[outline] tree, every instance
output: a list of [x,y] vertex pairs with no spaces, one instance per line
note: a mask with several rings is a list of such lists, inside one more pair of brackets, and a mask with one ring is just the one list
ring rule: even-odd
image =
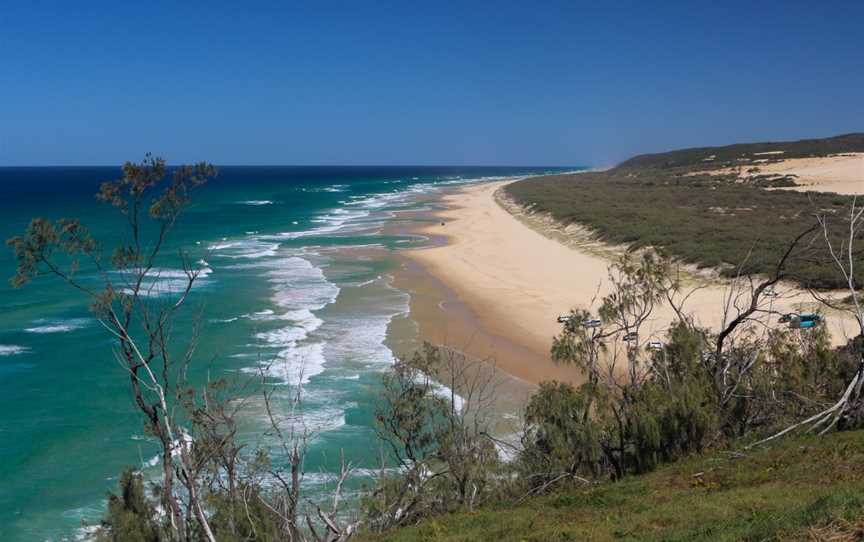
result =
[[194,285],[205,269],[204,254],[193,256],[182,248],[173,256],[167,252],[170,238],[195,189],[217,174],[215,167],[205,163],[168,170],[164,160],[148,155],[141,164],[126,163],[120,180],[102,183],[97,198],[113,207],[124,219],[123,240],[111,251],[96,240],[85,226],[75,219],[34,219],[23,235],[8,239],[19,265],[11,283],[18,288],[43,274],[58,277],[90,301],[92,312],[114,340],[114,356],[129,381],[135,405],[143,415],[146,433],[156,437],[160,446],[161,473],[158,508],[147,501],[140,474],[128,472],[121,480],[121,497],[111,497],[102,538],[127,540],[134,530],[143,542],[167,539],[182,542],[228,540],[277,540],[331,542],[348,540],[359,524],[339,517],[343,485],[353,469],[345,460],[336,476],[328,505],[303,501],[301,484],[305,457],[312,434],[298,412],[302,388],[299,384],[293,392],[290,411],[284,417],[272,408],[273,389],[267,385],[264,368],[261,373],[261,396],[271,422],[270,434],[285,453],[287,468],[272,463],[265,449],[248,450],[238,439],[237,415],[252,395],[247,388],[253,381],[237,384],[221,379],[209,380],[196,388],[186,375],[196,358],[198,319],[193,317],[189,341],[178,347],[171,340]]
[[814,290],[810,290],[815,298],[829,308],[850,314],[854,317],[858,327],[858,334],[846,348],[852,351],[857,362],[857,366],[839,398],[830,405],[805,419],[789,426],[754,445],[762,444],[803,427],[810,431],[820,430],[824,434],[834,427],[849,428],[860,426],[864,421],[864,349],[862,345],[864,334],[864,302],[861,298],[860,287],[856,278],[856,243],[864,226],[864,207],[857,205],[857,196],[853,196],[851,200],[845,226],[846,234],[839,243],[835,242],[828,213],[820,213],[817,218],[824,241],[837,270],[843,277],[848,295],[845,303],[839,303]]
[[[411,524],[425,517],[461,508],[472,510],[487,498],[498,459],[494,441],[489,435],[489,416],[495,397],[495,373],[481,362],[472,362],[452,350],[427,344],[409,360],[400,360],[384,378],[382,400],[375,413],[377,433],[390,452],[382,460],[382,475],[372,493],[366,500],[366,511],[370,528],[380,531],[399,525]],[[392,475],[387,472],[387,456],[396,463],[398,474]],[[449,386],[449,396],[444,396],[439,381]]]
[[[179,353],[170,343],[173,320],[187,301],[191,291],[202,270],[185,251],[180,251],[177,258],[182,269],[183,285],[169,292],[161,280],[164,251],[170,235],[187,205],[192,191],[216,175],[216,168],[205,163],[177,168],[169,174],[164,160],[148,155],[142,163],[125,163],[121,179],[102,183],[97,198],[113,207],[127,220],[123,242],[106,257],[104,248],[77,219],[60,219],[56,223],[43,218],[33,219],[24,235],[11,238],[6,242],[14,249],[18,269],[11,281],[17,288],[43,274],[57,276],[89,299],[93,313],[115,340],[114,357],[127,374],[136,406],[144,416],[146,432],[159,439],[162,465],[161,502],[168,515],[172,537],[182,541],[189,540],[195,527],[202,530],[207,541],[216,542],[209,526],[200,493],[200,467],[196,458],[196,443],[179,418],[184,396],[188,394],[185,369],[194,357],[194,339]],[[78,274],[83,263],[98,275],[99,281],[95,283]],[[152,295],[166,293],[170,299],[162,301]]]
[[98,539],[105,542],[160,542],[162,538],[160,526],[156,520],[156,513],[146,496],[142,476],[130,470],[125,471],[120,478],[120,495],[109,494],[107,515]]

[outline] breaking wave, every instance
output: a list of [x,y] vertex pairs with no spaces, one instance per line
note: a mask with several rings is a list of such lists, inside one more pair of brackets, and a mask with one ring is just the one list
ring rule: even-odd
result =
[[0,357],[5,356],[10,356],[24,354],[29,352],[31,350],[28,348],[23,346],[13,345],[6,345],[0,344]]
[[82,328],[91,324],[93,320],[86,318],[73,318],[64,320],[52,320],[40,319],[33,322],[35,325],[24,329],[27,333],[44,334],[67,332]]

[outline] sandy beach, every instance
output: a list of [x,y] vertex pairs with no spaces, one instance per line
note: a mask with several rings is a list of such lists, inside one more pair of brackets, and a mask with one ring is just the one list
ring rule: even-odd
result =
[[[423,339],[448,344],[475,358],[494,359],[499,367],[514,376],[533,384],[550,379],[578,382],[583,379],[574,368],[555,365],[549,354],[553,338],[561,329],[555,318],[573,308],[588,308],[608,291],[607,269],[615,252],[613,248],[587,244],[583,248],[568,242],[566,235],[554,235],[539,222],[516,217],[496,202],[495,192],[512,180],[467,186],[449,193],[442,200],[445,210],[437,214],[438,220],[420,228],[421,233],[444,240],[429,248],[402,252],[406,259],[400,285],[412,293],[412,316],[419,325]],[[687,283],[687,289],[695,288],[685,307],[700,325],[716,328],[722,323],[724,303],[729,299],[730,283],[717,279],[705,279],[694,275]],[[776,289],[781,296],[770,301],[770,309],[779,312],[811,310],[817,308],[810,294],[785,283]],[[656,308],[643,330],[640,342],[663,338],[675,315],[672,308],[664,305]],[[845,315],[828,313],[828,325],[835,343],[845,343],[855,330],[854,322]]]

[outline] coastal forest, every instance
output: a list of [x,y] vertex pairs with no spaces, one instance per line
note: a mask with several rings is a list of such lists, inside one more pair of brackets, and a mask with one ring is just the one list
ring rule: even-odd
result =
[[[864,529],[864,307],[861,295],[864,211],[852,196],[777,189],[796,184],[796,178],[759,173],[782,150],[785,157],[864,152],[864,134],[822,140],[695,149],[635,157],[610,170],[524,179],[505,188],[510,198],[530,212],[548,214],[558,223],[583,225],[600,241],[627,247],[609,266],[610,290],[592,304],[562,315],[550,356],[582,377],[581,384],[543,382],[524,407],[516,439],[495,432],[495,382],[484,365],[442,345],[428,344],[384,373],[374,421],[383,452],[365,487],[350,487],[351,450],[342,450],[339,470],[324,481],[325,492],[309,493],[305,463],[314,430],[302,419],[303,384],[296,384],[289,407],[274,404],[266,373],[242,381],[189,379],[190,367],[207,362],[198,356],[195,326],[179,334],[180,315],[195,311],[187,297],[202,272],[192,249],[175,254],[163,250],[200,187],[219,174],[209,163],[169,169],[159,157],[124,165],[120,179],[103,183],[96,198],[114,210],[125,241],[114,247],[93,236],[84,221],[33,219],[26,231],[6,241],[18,262],[13,284],[27,290],[50,274],[88,301],[112,345],[118,378],[124,378],[146,433],[160,446],[158,474],[125,470],[92,536],[103,541],[179,542],[425,540],[860,540]],[[720,328],[703,328],[688,310],[688,284],[680,280],[681,265],[718,269],[730,291]],[[824,309],[788,317],[771,309],[771,300],[781,281],[793,281],[811,292]],[[268,413],[268,436],[277,443],[278,455],[242,435],[242,410],[253,400]],[[183,285],[170,300],[148,296],[166,259],[183,269]],[[665,303],[678,315],[662,341],[647,341],[640,332],[651,314]],[[841,346],[833,345],[823,321],[840,311],[858,323],[857,335]],[[840,298],[819,294],[829,288],[843,292]]]

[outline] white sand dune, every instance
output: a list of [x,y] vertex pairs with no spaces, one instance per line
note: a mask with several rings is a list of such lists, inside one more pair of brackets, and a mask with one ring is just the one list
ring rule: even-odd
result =
[[794,175],[798,177],[796,181],[799,186],[788,188],[792,190],[828,192],[853,195],[864,194],[864,153],[851,153],[847,154],[817,158],[804,158],[790,159],[759,166],[761,174],[775,174]]
[[787,190],[825,192],[853,195],[864,194],[864,153],[848,153],[823,157],[801,158],[793,158],[772,162],[765,160],[757,160],[746,166],[759,168],[757,171],[745,173],[737,169],[727,168],[706,172],[713,174],[726,174],[738,172],[742,180],[759,175],[794,175],[798,186],[777,188]]

